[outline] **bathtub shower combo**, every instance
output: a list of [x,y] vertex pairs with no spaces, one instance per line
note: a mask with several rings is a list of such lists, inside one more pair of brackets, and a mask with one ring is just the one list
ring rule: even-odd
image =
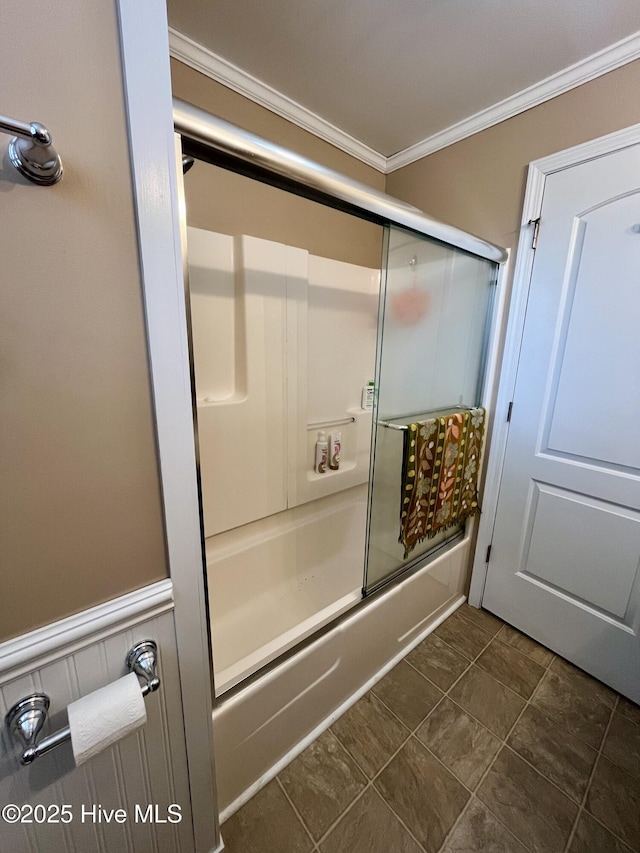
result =
[[[184,180],[186,249],[200,474],[215,687],[214,732],[222,820],[228,816],[461,602],[470,552],[470,521],[453,524],[407,549],[400,541],[403,489],[410,470],[409,425],[438,415],[466,411],[483,404],[483,384],[498,267],[506,258],[503,250],[429,218],[417,210],[268,143],[177,100],[173,114],[184,156],[197,162]],[[292,194],[339,211],[347,231],[356,216],[373,240],[369,266],[347,260],[343,247],[332,257],[322,256],[285,232],[267,240],[247,218],[246,233],[236,233],[243,221],[226,224],[224,204],[202,190],[208,178],[224,169],[236,180],[267,183],[285,207]]]

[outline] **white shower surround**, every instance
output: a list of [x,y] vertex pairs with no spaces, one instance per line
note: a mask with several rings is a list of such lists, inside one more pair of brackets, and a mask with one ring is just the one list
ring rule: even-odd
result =
[[[366,486],[357,486],[333,496],[323,498],[208,539],[206,551],[216,692],[218,696],[349,609],[361,599],[367,499]],[[336,538],[327,542],[326,532],[329,527]]]
[[[360,599],[362,590],[372,412],[361,408],[362,388],[374,375],[380,271],[311,255],[306,250],[244,235],[234,237],[189,227],[189,270],[203,512],[216,691],[219,695],[344,612]],[[342,432],[340,469],[319,474],[314,470],[315,442],[320,428]]]

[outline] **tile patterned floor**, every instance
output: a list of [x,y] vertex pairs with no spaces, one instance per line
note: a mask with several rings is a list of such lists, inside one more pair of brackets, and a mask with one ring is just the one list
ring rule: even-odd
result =
[[227,853],[542,853],[640,853],[640,708],[488,613],[464,604],[275,778],[222,826]]

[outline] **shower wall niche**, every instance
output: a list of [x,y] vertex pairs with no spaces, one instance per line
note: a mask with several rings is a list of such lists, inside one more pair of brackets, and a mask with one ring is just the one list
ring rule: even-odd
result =
[[[221,693],[342,613],[361,597],[372,418],[372,410],[362,409],[362,389],[374,376],[380,270],[315,256],[303,249],[245,235],[234,237],[197,228],[187,229],[202,499],[210,593],[211,624],[217,691]],[[319,431],[342,433],[341,467],[321,474],[314,470],[315,445]]]

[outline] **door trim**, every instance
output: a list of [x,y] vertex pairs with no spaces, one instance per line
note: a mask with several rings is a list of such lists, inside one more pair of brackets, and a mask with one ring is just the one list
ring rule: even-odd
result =
[[117,0],[120,34],[138,242],[146,323],[168,562],[175,598],[175,622],[195,846],[197,853],[221,849],[214,763],[212,720],[213,698],[212,668],[192,412],[192,402],[180,236],[166,6],[153,0]]
[[468,599],[470,604],[480,608],[482,603],[488,568],[486,556],[492,541],[509,429],[507,414],[514,393],[523,334],[529,289],[535,254],[532,243],[534,225],[529,223],[539,219],[547,176],[579,164],[640,143],[640,123],[532,162],[529,167],[514,269],[514,275],[501,368],[496,374],[491,396],[496,399],[487,465],[487,472],[483,500],[483,510],[480,520]]

